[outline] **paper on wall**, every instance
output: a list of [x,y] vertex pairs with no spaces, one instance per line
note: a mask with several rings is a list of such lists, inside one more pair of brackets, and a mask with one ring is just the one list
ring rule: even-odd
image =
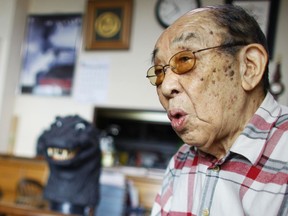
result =
[[108,90],[109,75],[110,69],[110,65],[109,60],[105,58],[87,57],[83,58],[79,60],[78,65],[74,87],[73,95],[74,99],[79,102],[95,104],[101,104],[107,102]]

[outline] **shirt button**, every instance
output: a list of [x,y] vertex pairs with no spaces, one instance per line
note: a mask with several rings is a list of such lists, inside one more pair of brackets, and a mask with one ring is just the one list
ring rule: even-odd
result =
[[204,209],[202,212],[202,216],[209,216],[209,210],[208,209]]
[[218,165],[214,167],[213,170],[215,172],[219,172],[220,170],[220,165],[219,167]]

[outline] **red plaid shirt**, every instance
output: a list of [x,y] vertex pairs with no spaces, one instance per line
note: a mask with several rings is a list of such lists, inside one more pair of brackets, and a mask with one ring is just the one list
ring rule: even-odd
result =
[[273,98],[269,92],[262,104],[233,145],[226,157],[219,161],[207,155],[200,154],[195,148],[184,144],[174,156],[169,163],[163,182],[162,189],[157,196],[152,211],[151,216],[161,215],[178,216],[210,215],[211,216],[241,216],[245,215],[254,216],[288,216],[288,210],[288,107],[280,106]]

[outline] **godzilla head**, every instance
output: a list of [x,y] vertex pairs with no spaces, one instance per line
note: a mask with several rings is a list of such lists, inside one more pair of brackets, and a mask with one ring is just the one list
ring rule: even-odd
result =
[[74,116],[58,117],[57,116],[55,122],[51,126],[49,130],[44,131],[42,135],[39,137],[38,142],[39,147],[46,157],[49,163],[64,166],[79,165],[87,160],[92,157],[98,157],[100,149],[99,146],[99,134],[95,127],[91,124],[82,118],[77,115]]
[[44,131],[38,140],[39,149],[46,158],[50,169],[49,176],[45,189],[44,194],[45,199],[49,200],[52,205],[52,209],[57,211],[60,210],[52,204],[56,203],[70,203],[82,206],[94,206],[98,203],[99,197],[99,178],[101,171],[101,153],[99,145],[99,133],[93,125],[76,115],[75,116],[57,117],[48,130]]

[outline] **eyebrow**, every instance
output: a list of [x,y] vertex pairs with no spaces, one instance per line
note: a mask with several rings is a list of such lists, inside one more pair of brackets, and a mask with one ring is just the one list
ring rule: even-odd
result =
[[[197,38],[196,34],[194,33],[196,32],[192,32],[188,33],[187,34],[185,33],[181,34],[180,36],[173,39],[172,44],[180,42],[186,42],[192,39]],[[158,48],[155,48],[152,53],[152,55],[151,62],[153,63],[159,50]]]
[[193,32],[188,33],[187,34],[185,33],[181,34],[180,37],[175,38],[172,42],[173,43],[185,41],[184,42],[190,41],[188,40],[192,39],[197,38],[196,34]]
[[155,60],[157,54],[159,50],[158,48],[155,48],[152,53],[151,63],[153,63]]

